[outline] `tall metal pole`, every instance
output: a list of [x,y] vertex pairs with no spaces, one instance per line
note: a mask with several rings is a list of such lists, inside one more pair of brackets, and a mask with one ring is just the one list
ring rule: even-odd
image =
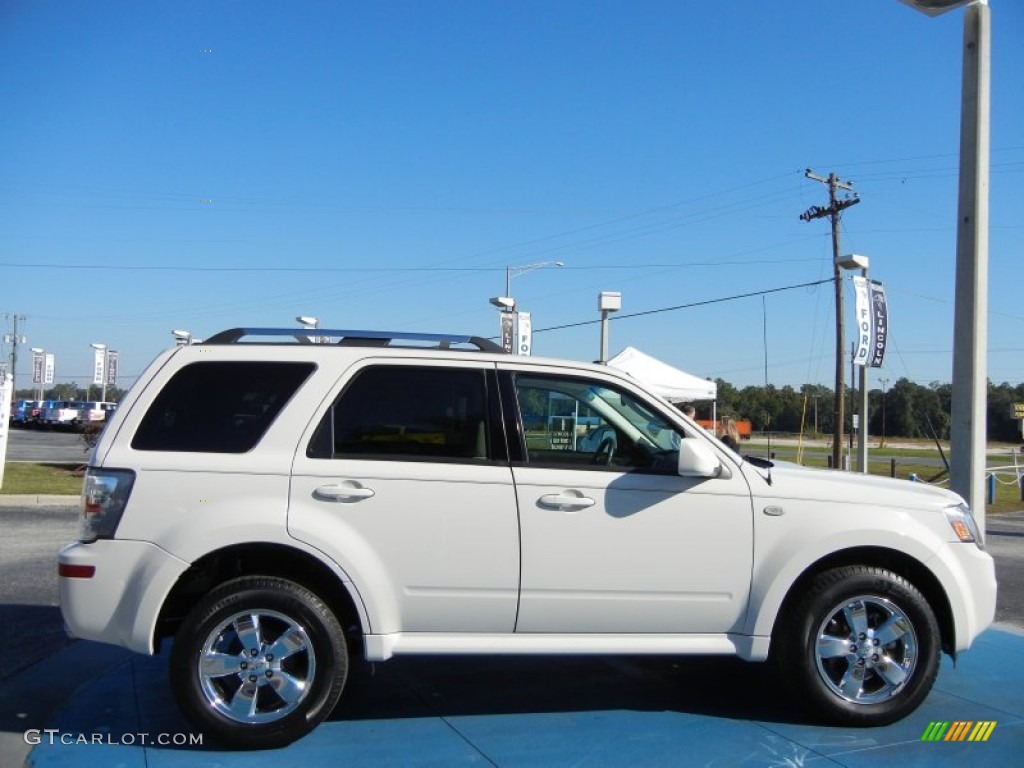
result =
[[[866,359],[859,372],[860,402],[860,413],[858,433],[858,470],[863,474],[868,474],[868,411],[869,407],[868,396],[868,363]],[[868,268],[864,267],[861,274],[867,281],[868,277]]]
[[881,434],[880,447],[884,447],[885,443],[886,427],[886,389],[889,378],[881,378],[879,379],[882,389],[882,407]]
[[950,488],[966,499],[976,518],[983,537],[985,532],[985,470],[987,386],[988,206],[989,173],[990,59],[990,7],[980,2],[965,9],[961,117],[960,164],[953,348]]
[[852,190],[852,184],[840,181],[835,173],[830,173],[827,179],[817,175],[807,168],[805,176],[810,179],[828,184],[830,204],[827,209],[814,206],[799,216],[804,221],[827,216],[830,220],[833,251],[833,274],[836,316],[835,363],[835,389],[833,409],[833,433],[832,464],[833,468],[839,468],[842,463],[842,449],[844,430],[844,356],[845,336],[843,302],[843,289],[841,269],[838,263],[840,248],[839,221],[842,210],[859,202],[859,198],[855,197],[842,200],[837,199],[837,189]]

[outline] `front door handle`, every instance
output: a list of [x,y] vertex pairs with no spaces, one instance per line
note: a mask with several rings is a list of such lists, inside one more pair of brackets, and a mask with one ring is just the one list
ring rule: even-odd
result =
[[345,502],[355,502],[375,496],[375,491],[353,482],[348,483],[332,484],[320,486],[315,489],[313,495],[317,498],[328,501]]
[[576,495],[569,493],[560,493],[558,494],[547,494],[539,498],[540,506],[565,510],[568,509],[580,509],[594,506],[596,502],[594,499],[580,495]]

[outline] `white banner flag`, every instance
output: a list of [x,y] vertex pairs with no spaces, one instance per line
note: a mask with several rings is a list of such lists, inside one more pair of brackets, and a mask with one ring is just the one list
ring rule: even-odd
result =
[[100,349],[96,349],[94,357],[94,372],[92,384],[97,385],[102,385],[104,381],[105,369],[105,350]]
[[53,353],[49,353],[45,354],[43,385],[51,385],[54,383],[55,365],[55,357]]
[[532,329],[531,316],[529,312],[518,312],[517,345],[516,354],[530,356],[531,355],[532,343]]
[[856,327],[856,345],[853,362],[857,365],[864,366],[868,364],[872,338],[872,315],[869,298],[868,280],[862,276],[853,276],[856,299],[855,313]]

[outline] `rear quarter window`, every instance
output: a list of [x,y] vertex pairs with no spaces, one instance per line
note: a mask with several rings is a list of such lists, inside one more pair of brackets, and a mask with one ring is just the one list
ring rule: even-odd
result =
[[149,407],[132,441],[133,449],[145,451],[244,453],[256,446],[285,405],[316,367],[313,363],[249,362],[202,362],[186,366],[175,374]]

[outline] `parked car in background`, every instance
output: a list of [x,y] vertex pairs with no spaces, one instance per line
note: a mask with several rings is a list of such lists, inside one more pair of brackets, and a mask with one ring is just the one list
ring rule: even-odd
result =
[[39,419],[42,401],[32,400],[19,400],[11,407],[10,422],[12,426],[27,426],[35,423]]
[[108,417],[117,407],[117,403],[94,401],[85,401],[81,403],[81,420],[83,423],[94,422],[104,422]]
[[77,428],[83,422],[82,411],[83,403],[76,401],[58,401],[53,403],[48,407],[44,407],[41,412],[40,419],[41,424],[47,427],[70,429]]

